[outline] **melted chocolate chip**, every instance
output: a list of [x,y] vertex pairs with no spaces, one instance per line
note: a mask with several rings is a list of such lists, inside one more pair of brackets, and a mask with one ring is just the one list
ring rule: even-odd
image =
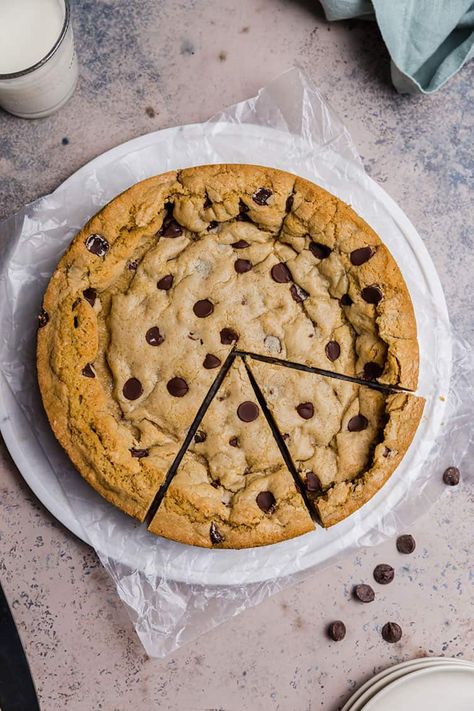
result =
[[83,295],[86,301],[93,307],[97,296],[97,292],[94,288],[88,287],[90,288],[86,288],[83,292]]
[[212,487],[218,489],[221,484],[220,480],[218,478],[216,479],[215,479],[210,482]]
[[217,367],[221,364],[221,360],[216,356],[212,354],[206,354],[205,358],[203,362],[203,367],[206,369],[213,369]]
[[175,397],[184,397],[187,393],[189,389],[186,380],[180,377],[175,377],[168,381],[167,385],[167,389],[170,394]]
[[350,306],[354,303],[353,302],[350,296],[347,293],[343,295],[340,300],[340,304],[343,306]]
[[373,255],[374,251],[371,247],[367,246],[368,247],[363,247],[352,251],[350,255],[350,259],[351,263],[355,266],[359,266],[363,264],[369,260]]
[[291,195],[287,198],[285,206],[286,212],[290,212],[293,206],[294,201],[294,197],[295,196]]
[[256,420],[259,415],[259,408],[254,402],[250,401],[245,401],[238,406],[237,410],[237,414],[240,420],[247,423]]
[[366,417],[360,414],[354,416],[349,420],[347,428],[351,432],[357,432],[362,431],[368,427],[368,421]]
[[145,338],[148,344],[152,346],[159,346],[164,342],[165,338],[161,334],[159,328],[155,326],[150,328],[145,334]]
[[239,213],[245,213],[249,212],[250,208],[244,203],[242,199],[239,199]]
[[237,273],[240,274],[245,273],[251,270],[252,268],[252,264],[249,260],[243,259],[237,259],[234,264],[234,268]]
[[303,419],[307,420],[312,418],[314,414],[314,405],[310,402],[306,402],[304,403],[300,403],[296,408],[298,413]]
[[309,249],[311,252],[317,259],[322,260],[328,257],[332,251],[330,247],[322,243],[316,242],[310,242]]
[[73,323],[75,329],[77,329],[79,325],[79,321],[77,316],[74,316]]
[[409,534],[403,534],[397,538],[396,545],[398,552],[405,554],[409,554],[413,553],[416,547],[416,542],[413,536]]
[[232,248],[240,250],[249,247],[249,244],[246,240],[242,239],[231,244]]
[[381,376],[384,370],[384,367],[375,362],[368,362],[364,364],[363,375],[364,379],[369,380],[375,380]]
[[144,449],[130,448],[130,452],[132,457],[137,458],[141,458],[148,457],[149,455],[149,451],[148,449]]
[[160,230],[158,234],[164,237],[175,238],[183,234],[183,227],[171,216],[166,217]]
[[143,388],[141,382],[136,378],[132,377],[126,381],[123,387],[123,396],[129,400],[135,400],[139,398],[143,393]]
[[382,292],[379,287],[373,285],[364,288],[361,292],[361,296],[367,303],[371,304],[376,305],[382,300],[383,296]]
[[306,474],[305,481],[305,487],[307,491],[313,493],[317,493],[322,492],[322,486],[319,477],[311,471]]
[[451,486],[455,486],[459,484],[460,478],[460,472],[458,468],[452,466],[447,468],[443,474],[443,481],[446,485]]
[[239,438],[235,436],[229,439],[229,445],[233,447],[239,447],[240,445]]
[[214,522],[211,522],[209,534],[210,538],[212,544],[217,545],[221,543],[225,540],[223,535],[217,526]]
[[39,328],[43,328],[49,321],[49,316],[47,312],[46,312],[44,308],[42,308],[38,316],[38,324]]
[[239,336],[233,329],[226,327],[220,331],[220,340],[223,345],[229,345],[238,340]]
[[107,240],[101,235],[97,234],[93,234],[88,236],[85,242],[85,245],[88,251],[95,255],[100,257],[104,257],[109,249],[109,244]]
[[172,287],[174,279],[173,275],[169,274],[170,275],[166,275],[160,279],[157,283],[157,288],[161,290],[167,291],[168,290]]
[[395,643],[401,640],[402,634],[402,630],[400,626],[396,623],[392,622],[387,622],[382,629],[382,636],[385,641],[389,643]]
[[274,281],[278,283],[287,283],[291,282],[292,278],[291,273],[285,263],[281,262],[273,266],[271,270],[271,276]]
[[373,572],[373,576],[376,582],[383,585],[391,583],[393,581],[395,573],[393,567],[388,564],[380,564],[375,567]]
[[197,444],[206,441],[207,437],[207,433],[201,430],[198,430],[195,435],[194,438],[194,442]]
[[307,299],[309,295],[304,289],[294,284],[290,287],[290,292],[295,302],[300,303]]
[[217,221],[213,220],[212,222],[211,220],[207,228],[207,232],[211,232],[213,230],[217,227],[219,223]]
[[346,634],[346,625],[340,620],[331,622],[328,626],[327,631],[328,635],[332,640],[336,642],[341,641],[345,638]]
[[268,199],[271,197],[273,193],[270,189],[262,187],[255,192],[252,196],[253,201],[257,204],[262,206],[267,204]]
[[81,371],[83,376],[90,378],[95,378],[96,376],[91,364],[87,363]]
[[256,498],[257,504],[261,510],[265,513],[270,514],[274,512],[276,505],[276,501],[274,496],[271,492],[267,491],[263,491],[258,494]]
[[203,207],[206,209],[212,207],[212,203],[213,204],[209,197],[209,196],[206,191],[205,198],[205,199]]
[[373,589],[370,585],[364,584],[359,584],[354,587],[353,592],[354,597],[363,603],[367,603],[372,602],[375,598],[375,593]]
[[325,351],[326,355],[329,360],[333,362],[339,358],[341,350],[338,341],[331,341],[326,344]]
[[214,307],[211,301],[207,299],[203,299],[198,301],[194,304],[193,309],[195,315],[200,318],[205,318],[209,316],[213,313]]

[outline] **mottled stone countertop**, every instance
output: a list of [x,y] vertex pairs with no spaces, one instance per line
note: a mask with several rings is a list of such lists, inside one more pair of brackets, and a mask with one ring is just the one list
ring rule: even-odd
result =
[[[381,668],[401,660],[428,654],[458,655],[473,659],[473,482],[452,489],[410,529],[418,545],[413,556],[397,554],[394,540],[344,557],[340,562],[261,604],[162,661],[147,658],[111,582],[92,551],[56,522],[28,489],[3,445],[0,454],[0,576],[26,647],[44,711],[82,711],[162,708],[171,711],[305,711],[320,709],[334,711],[354,687]],[[474,271],[474,235],[472,227],[474,63],[467,67],[438,94],[430,98],[398,96],[390,85],[388,59],[375,26],[368,23],[326,24],[314,0],[74,0],[73,19],[82,73],[75,96],[57,115],[33,123],[0,113],[0,217],[51,190],[90,158],[130,138],[162,127],[203,120],[223,107],[255,94],[259,87],[296,62],[306,70],[350,128],[369,173],[399,202],[420,232],[439,271],[455,328],[473,337],[472,278]],[[351,601],[351,585],[369,579],[376,562],[390,562],[396,567],[396,579],[368,606]],[[405,633],[400,643],[391,646],[381,640],[380,627],[388,618],[400,622]],[[335,618],[345,620],[348,630],[345,641],[331,644],[324,635],[325,624]]]

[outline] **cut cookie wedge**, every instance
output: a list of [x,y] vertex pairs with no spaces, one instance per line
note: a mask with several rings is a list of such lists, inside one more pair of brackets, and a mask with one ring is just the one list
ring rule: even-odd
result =
[[344,519],[368,501],[384,484],[402,460],[414,436],[423,412],[424,399],[402,392],[391,393],[339,379],[247,358],[248,365],[274,419],[308,495],[313,501],[323,526],[330,526]]
[[259,406],[242,360],[238,357],[232,365],[201,423],[190,448],[184,456],[148,529],[154,533],[184,543],[206,547],[243,548],[275,543],[313,530],[314,525],[291,474],[287,469],[269,425]]

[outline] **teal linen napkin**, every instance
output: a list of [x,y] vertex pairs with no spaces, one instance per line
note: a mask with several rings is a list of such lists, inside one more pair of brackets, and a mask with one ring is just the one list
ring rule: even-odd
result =
[[414,94],[419,93],[430,94],[442,87],[474,54],[474,0],[320,0],[328,21],[353,18],[376,19],[391,58],[391,71],[393,84],[400,93]]

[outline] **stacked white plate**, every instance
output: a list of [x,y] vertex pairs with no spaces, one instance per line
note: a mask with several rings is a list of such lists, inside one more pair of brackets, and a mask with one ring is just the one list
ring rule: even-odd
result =
[[343,707],[343,711],[474,711],[474,662],[442,657],[429,657],[401,663],[379,673],[358,689]]

